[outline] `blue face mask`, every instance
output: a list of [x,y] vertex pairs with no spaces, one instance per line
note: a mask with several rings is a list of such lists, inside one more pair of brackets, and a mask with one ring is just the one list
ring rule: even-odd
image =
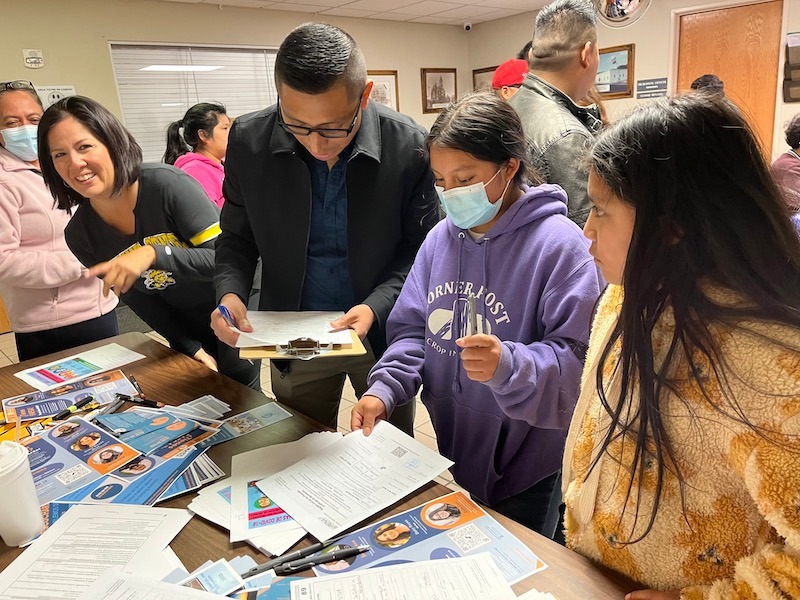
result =
[[27,163],[38,159],[38,154],[37,125],[26,125],[0,130],[4,144],[5,149]]
[[435,186],[438,197],[446,213],[457,227],[464,229],[470,229],[484,224],[495,218],[501,207],[503,198],[512,180],[507,183],[499,199],[493,203],[489,201],[485,189],[501,171],[501,167],[488,182],[475,184],[446,190],[439,186]]

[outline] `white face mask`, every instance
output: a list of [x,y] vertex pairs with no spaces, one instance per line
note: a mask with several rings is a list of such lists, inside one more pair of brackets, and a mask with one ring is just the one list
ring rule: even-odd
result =
[[5,149],[27,163],[38,159],[38,142],[37,137],[38,125],[24,125],[22,126],[0,130],[3,140]]
[[446,213],[457,227],[464,229],[468,229],[482,225],[494,219],[501,207],[503,198],[512,180],[508,181],[499,199],[495,203],[490,202],[484,188],[490,184],[502,169],[502,167],[485,183],[478,183],[466,186],[445,190],[439,186],[434,187]]

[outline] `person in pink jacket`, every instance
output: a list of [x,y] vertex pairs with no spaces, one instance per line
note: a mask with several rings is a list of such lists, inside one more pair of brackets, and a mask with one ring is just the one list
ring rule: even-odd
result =
[[167,148],[163,159],[165,163],[171,164],[187,173],[199,182],[213,203],[221,209],[224,203],[222,188],[224,173],[223,161],[226,154],[229,130],[231,122],[223,105],[215,103],[199,103],[190,108],[181,120],[170,123],[167,132]]
[[116,296],[103,297],[101,280],[84,277],[84,269],[66,245],[64,230],[70,218],[68,214],[57,209],[40,173],[37,152],[37,127],[43,113],[41,101],[31,83],[26,81],[0,82],[0,219],[0,291],[15,335],[18,357],[22,361],[116,335],[118,328],[114,309],[118,301]]

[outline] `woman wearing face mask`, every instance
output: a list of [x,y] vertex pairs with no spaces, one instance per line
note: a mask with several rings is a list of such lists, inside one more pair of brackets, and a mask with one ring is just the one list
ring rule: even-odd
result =
[[66,245],[64,231],[70,216],[57,209],[40,173],[37,152],[37,127],[43,113],[42,104],[31,83],[26,81],[0,82],[0,233],[0,289],[15,336],[20,361],[116,335],[118,331],[114,309],[117,303],[117,297],[102,297],[102,283],[94,278],[84,278],[81,265]]
[[[446,109],[435,122],[426,143],[440,199],[448,217],[433,228],[422,246],[387,324],[388,349],[369,375],[369,389],[352,411],[351,426],[369,434],[377,420],[386,418],[396,406],[412,400],[422,384],[422,401],[429,410],[441,453],[456,462],[452,469],[456,482],[478,500],[522,524],[551,537],[555,531],[559,500],[560,462],[567,429],[578,394],[580,374],[589,333],[590,318],[602,284],[579,228],[567,219],[566,196],[561,188],[549,184],[530,188],[526,183],[527,154],[525,137],[516,111],[496,96],[486,93],[468,96]],[[474,302],[475,315],[467,308]]]
[[167,147],[163,162],[174,165],[189,174],[199,182],[213,203],[221,209],[224,203],[222,188],[224,177],[224,168],[222,162],[225,158],[231,121],[223,105],[215,103],[200,103],[191,107],[180,121],[176,121],[170,124],[167,131]]

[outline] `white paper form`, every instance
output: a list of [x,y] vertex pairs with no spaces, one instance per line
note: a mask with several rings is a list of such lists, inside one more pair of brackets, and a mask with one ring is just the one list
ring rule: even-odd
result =
[[[281,510],[280,505],[270,498],[265,498],[262,491],[253,484],[266,477],[276,474],[302,459],[323,452],[333,444],[342,440],[342,434],[334,432],[319,432],[309,434],[294,442],[269,446],[233,456],[231,470],[231,533],[230,538],[232,542],[268,535],[281,536],[282,545],[289,541],[289,547],[301,539],[306,533],[305,529]],[[269,548],[272,554],[282,553],[286,548]]]
[[220,596],[206,592],[137,576],[112,571],[104,574],[98,578],[82,597],[85,600],[219,600]]
[[336,443],[272,476],[258,482],[258,487],[320,541],[329,540],[399,500],[428,482],[454,464],[385,421],[380,421],[369,437],[360,430],[352,432]]
[[558,600],[551,593],[541,592],[535,589],[532,589],[518,597],[518,600]]
[[349,574],[327,576],[291,582],[291,600],[368,600],[379,598],[414,600],[516,600],[515,594],[496,566],[490,554],[483,553],[468,557],[418,562],[364,570]]
[[163,551],[192,517],[186,510],[119,505],[81,506],[74,507],[66,513],[0,574],[0,600],[51,600],[55,598],[66,600],[82,598],[85,591],[102,573],[114,568],[132,572],[146,572],[155,565],[164,564]]
[[353,344],[349,329],[337,331],[332,331],[330,325],[332,321],[342,317],[345,313],[333,311],[302,311],[298,312],[288,311],[247,311],[247,317],[255,331],[246,333],[234,328],[240,334],[237,340],[236,347],[254,347],[276,345],[286,345],[291,340],[303,337],[309,337],[323,344],[341,344],[346,345]]
[[85,382],[88,387],[92,386],[90,375],[117,368],[147,357],[117,344],[112,343],[62,359],[15,373],[16,377],[40,391],[46,391],[83,378],[90,378]]

